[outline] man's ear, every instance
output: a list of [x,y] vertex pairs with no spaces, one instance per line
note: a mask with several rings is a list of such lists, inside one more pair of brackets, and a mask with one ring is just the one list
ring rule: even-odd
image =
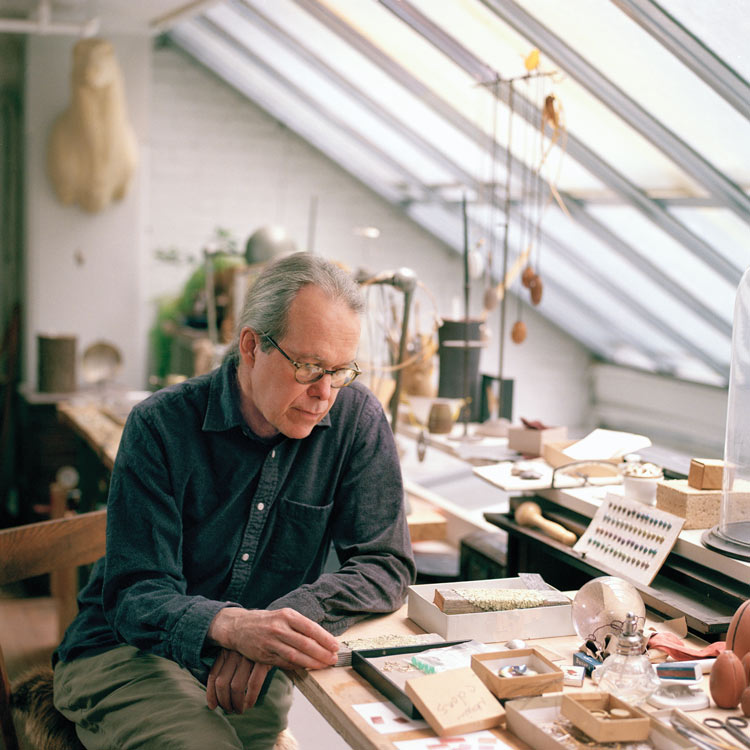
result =
[[260,338],[254,330],[248,327],[244,327],[240,332],[239,341],[239,348],[240,358],[249,366],[255,365],[255,357],[260,345]]

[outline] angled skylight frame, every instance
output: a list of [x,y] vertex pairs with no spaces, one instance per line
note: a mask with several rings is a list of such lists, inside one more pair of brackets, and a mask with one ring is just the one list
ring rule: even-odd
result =
[[[382,150],[369,139],[355,136],[356,126],[350,122],[333,120],[318,131],[314,128],[296,127],[282,107],[276,106],[269,98],[249,93],[248,89],[234,84],[225,72],[214,69],[218,74],[299,133],[303,137],[355,175],[391,203],[400,203],[414,219],[428,230],[445,239],[457,251],[461,251],[460,234],[460,215],[456,205],[442,198],[440,189],[431,189],[429,184],[417,177],[392,154],[385,154],[389,158],[380,163],[379,178],[370,173],[374,162],[379,161]],[[456,129],[477,142],[480,148],[493,148],[492,138],[445,101],[431,92],[426,92],[418,79],[403,75],[403,71],[398,64],[374,46],[368,56],[415,96],[420,96],[427,105],[434,109]],[[660,316],[651,314],[647,309],[635,309],[631,311],[644,323],[668,337],[676,347],[673,355],[701,361],[721,377],[726,377],[728,366],[703,350],[690,339],[683,336]],[[409,128],[401,127],[400,134],[405,135],[413,148],[420,150],[434,159],[458,182],[475,191],[477,199],[482,196],[486,199],[493,185],[482,184],[448,154],[444,154]],[[600,222],[598,231],[593,213],[583,225],[611,247],[619,248],[624,258],[632,254],[632,249]],[[613,357],[613,340],[602,333],[596,336],[586,335],[580,332],[572,335],[587,344],[596,340],[596,346],[591,348],[606,358]],[[442,228],[438,233],[434,225],[419,218],[426,206],[419,206],[420,201],[436,204],[445,217]],[[347,89],[347,93],[372,110],[375,102],[355,84],[339,75],[337,86]],[[346,150],[332,144],[336,133],[346,132],[348,153],[358,152],[353,165],[344,154]],[[683,303],[691,304],[690,293],[677,282],[666,290]],[[612,299],[623,300],[623,290],[614,285],[600,285]],[[654,345],[647,336],[640,348],[646,358],[654,360]],[[299,105],[310,110],[319,106],[315,98],[308,95],[300,97],[305,102]],[[591,308],[592,313],[602,319],[609,315],[607,306],[598,305]],[[522,161],[513,157],[513,169],[516,175],[520,175],[523,169],[531,171]],[[585,202],[572,200],[572,213],[585,212]],[[258,58],[252,62],[271,74],[269,61]],[[389,111],[384,117],[382,109],[379,114],[392,128],[398,123]],[[293,81],[283,80],[278,71],[273,71],[280,85],[288,90]],[[638,337],[626,333],[618,339],[628,339],[629,345],[638,346]],[[307,10],[311,5],[318,5],[312,0],[293,0],[301,7]],[[560,285],[557,279],[545,280],[545,284],[556,290]],[[726,333],[726,323],[708,319],[710,325],[721,325],[721,333]],[[648,201],[657,206],[663,211],[666,203],[647,197]],[[551,318],[555,324],[565,328],[559,320],[554,320],[546,310],[540,310],[541,314]],[[398,177],[398,181],[381,176],[389,171]],[[297,97],[307,92],[301,90],[287,92],[291,96]],[[333,113],[317,113],[319,122]],[[671,210],[677,216],[686,216],[685,210]],[[310,53],[302,48],[296,53],[304,57]],[[597,271],[586,275],[597,281]],[[201,59],[194,49],[188,49],[195,58]],[[620,320],[616,326],[609,326],[610,333],[620,326]],[[315,65],[315,60],[308,56],[307,64]],[[689,232],[696,233],[692,223]],[[239,5],[238,0],[232,0],[232,5]],[[503,244],[493,233],[498,245]],[[318,73],[325,66],[317,65]],[[700,303],[696,309],[702,314]],[[351,45],[351,33],[347,42]],[[513,221],[519,220],[512,214]],[[586,273],[585,266],[580,272]]]
[[[563,192],[562,197],[573,218],[584,223],[587,228],[634,262],[649,264],[653,269],[655,278],[660,280],[666,291],[680,299],[687,299],[694,303],[696,311],[709,323],[725,334],[729,324],[695,296],[694,292],[658,269],[651,261],[640,258],[638,252],[620,236],[615,236],[580,203]],[[428,39],[458,65],[462,66],[479,81],[494,80],[499,75],[448,33],[434,24],[407,0],[379,0],[379,2]],[[732,283],[737,284],[742,273],[729,260],[695,235],[656,203],[633,187],[624,196],[631,201],[639,192],[644,200],[637,201],[636,206],[641,212],[647,209],[649,217],[662,229],[682,244],[689,242],[689,247],[711,267],[717,270]],[[540,122],[540,113],[536,107],[519,95],[518,111],[531,122]],[[627,182],[623,177],[616,189],[614,182],[610,186],[618,191],[624,188]],[[603,164],[602,160],[591,153],[589,163]],[[521,163],[517,166],[522,172],[529,169]],[[610,178],[614,176],[614,170],[608,168]],[[498,87],[498,93],[508,91]]]
[[739,186],[654,117],[548,28],[512,0],[478,0],[528,39],[609,107],[616,112],[632,127],[651,141],[711,194],[736,213],[744,220],[750,222],[750,197]]
[[750,120],[750,84],[735,70],[719,57],[658,4],[652,0],[612,0],[617,6],[656,39],[695,74],[721,96],[745,118]]

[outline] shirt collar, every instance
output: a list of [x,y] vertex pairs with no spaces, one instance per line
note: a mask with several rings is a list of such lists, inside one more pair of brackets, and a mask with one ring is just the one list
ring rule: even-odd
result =
[[[230,429],[238,426],[242,428],[247,427],[240,408],[239,386],[237,380],[237,366],[231,358],[225,357],[220,367],[213,371],[211,375],[207,408],[203,424],[203,431],[221,431]],[[315,427],[331,427],[330,411],[320,421]]]

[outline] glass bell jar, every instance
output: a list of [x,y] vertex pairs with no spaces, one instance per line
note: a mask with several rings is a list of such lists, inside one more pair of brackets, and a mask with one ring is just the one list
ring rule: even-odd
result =
[[750,316],[750,267],[744,273],[739,284],[735,302],[732,342],[732,357],[729,383],[722,494],[719,524],[703,534],[703,542],[706,546],[735,558],[750,560],[750,418]]

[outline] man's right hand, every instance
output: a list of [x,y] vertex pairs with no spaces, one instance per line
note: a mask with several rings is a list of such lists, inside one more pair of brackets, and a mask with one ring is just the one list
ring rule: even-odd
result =
[[254,662],[273,665],[288,669],[306,668],[311,669],[323,668],[335,664],[339,645],[335,638],[319,625],[303,615],[289,608],[274,610],[250,610],[234,607],[226,607],[218,612],[208,629],[208,639],[215,644],[238,652]]

